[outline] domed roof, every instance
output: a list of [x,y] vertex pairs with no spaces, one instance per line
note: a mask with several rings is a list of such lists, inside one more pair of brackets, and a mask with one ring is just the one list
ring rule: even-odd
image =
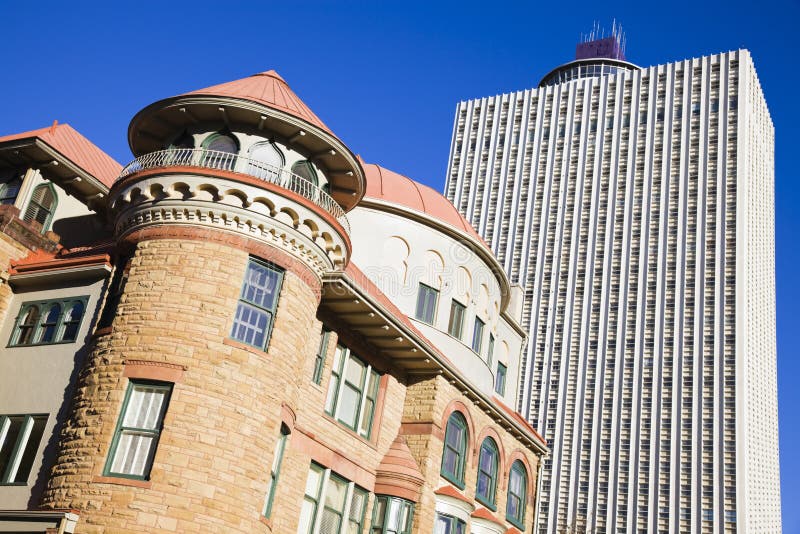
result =
[[236,80],[189,92],[180,96],[195,95],[205,95],[222,96],[252,101],[287,113],[303,120],[329,133],[333,133],[290,88],[283,78],[274,69]]
[[471,225],[458,211],[454,205],[441,194],[429,187],[402,175],[375,164],[367,164],[362,161],[362,165],[365,170],[366,182],[366,189],[365,198],[371,198],[393,204],[397,204],[426,215],[450,226],[470,236],[488,248],[483,240]]

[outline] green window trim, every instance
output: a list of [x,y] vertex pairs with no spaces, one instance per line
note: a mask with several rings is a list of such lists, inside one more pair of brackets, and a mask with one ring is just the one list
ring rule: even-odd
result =
[[321,332],[320,341],[315,361],[314,371],[312,377],[312,381],[319,386],[321,383],[327,353],[329,344],[331,331],[324,327],[323,327]]
[[[317,534],[324,517],[327,522],[326,526],[335,526],[331,532],[362,532],[364,524],[366,510],[369,497],[369,492],[343,477],[312,461],[309,471],[300,517],[299,534]],[[336,525],[330,523],[332,519],[336,519]]]
[[489,336],[489,341],[487,351],[487,366],[491,369],[493,359],[493,355],[495,344],[495,339],[494,335],[490,333]]
[[466,523],[461,519],[447,514],[437,513],[435,525],[435,530],[438,534],[440,532],[444,534],[466,534],[467,530]]
[[414,507],[414,503],[408,500],[397,497],[385,495],[376,495],[375,502],[373,507],[372,522],[370,530],[370,534],[411,534],[411,530],[413,523]]
[[270,480],[263,513],[265,518],[270,518],[272,511],[282,462],[289,434],[289,430],[285,425],[281,425],[281,429],[280,436],[277,442],[272,466],[270,472]]
[[[168,407],[173,387],[172,383],[143,380],[130,380],[118,418],[108,456],[103,471],[103,476],[108,476],[141,480],[148,480],[163,427],[163,420]],[[139,466],[139,473],[131,472],[138,466],[129,464],[126,469],[114,469],[120,459],[123,464],[127,464],[131,452],[135,463],[140,454],[145,455]],[[129,421],[130,414],[138,419],[144,418],[140,425],[134,425],[135,421]],[[137,441],[127,440],[128,435],[143,438]],[[136,392],[143,392],[143,395],[137,395],[136,404],[131,403]],[[160,404],[154,407],[152,402],[160,397]],[[129,447],[120,450],[120,445]],[[147,392],[151,394],[150,398],[146,397]]]
[[451,301],[451,307],[448,328],[448,333],[455,338],[460,340],[463,334],[463,329],[464,319],[466,311],[466,307],[462,304],[454,299]]
[[46,345],[72,343],[76,341],[84,317],[86,313],[89,295],[66,298],[24,302],[20,307],[7,347],[41,346]]
[[442,461],[440,472],[441,476],[457,486],[460,490],[465,488],[464,477],[468,436],[468,426],[464,417],[460,412],[454,411],[448,419],[443,446]]
[[424,283],[419,283],[417,302],[415,314],[415,318],[430,325],[434,324],[436,316],[436,311],[438,300],[438,290]]
[[247,265],[238,304],[237,305],[230,337],[235,340],[257,348],[266,351],[269,345],[282,284],[284,271],[270,263],[250,257]]
[[473,336],[471,348],[475,353],[479,354],[481,353],[483,336],[485,328],[485,324],[483,320],[476,316],[473,329]]
[[33,465],[40,455],[38,454],[48,417],[46,414],[22,414],[18,415],[0,415],[0,486],[13,485],[27,485]]
[[478,459],[476,489],[476,500],[487,506],[491,511],[496,511],[496,493],[499,458],[499,450],[493,438],[487,437],[481,445]]
[[336,349],[328,389],[325,406],[326,413],[351,430],[367,439],[371,438],[373,424],[379,391],[381,376],[371,365],[352,353],[348,348],[338,343]]
[[50,182],[41,184],[34,189],[28,202],[28,206],[22,219],[28,223],[36,222],[41,225],[41,233],[45,233],[49,228],[58,204],[58,196],[53,185]]
[[525,468],[520,460],[516,460],[512,465],[509,474],[506,513],[506,520],[524,532],[524,519],[526,506],[527,490],[527,477]]
[[507,366],[499,362],[498,361],[496,374],[495,379],[495,392],[503,396],[505,395],[506,386]]

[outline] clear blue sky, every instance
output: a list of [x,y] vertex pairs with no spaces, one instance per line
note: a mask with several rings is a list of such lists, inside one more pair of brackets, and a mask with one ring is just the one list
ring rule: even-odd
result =
[[455,107],[460,100],[533,87],[545,72],[573,57],[576,41],[597,19],[609,27],[613,16],[622,23],[627,35],[629,61],[646,66],[745,47],[752,52],[776,129],[776,234],[778,301],[778,357],[782,495],[785,533],[800,533],[800,423],[800,388],[794,382],[799,370],[800,325],[798,272],[800,219],[795,213],[800,187],[792,160],[800,140],[798,44],[794,39],[800,25],[800,2],[719,1],[625,2],[608,5],[589,1],[547,2],[262,2],[251,0],[247,2],[139,2],[136,7],[116,7],[117,2],[0,2],[4,45],[0,51],[3,74],[0,84],[0,135],[49,125],[55,119],[72,125],[123,164],[132,159],[125,140],[128,121],[140,109],[155,100],[274,68],[355,153],[442,190]]

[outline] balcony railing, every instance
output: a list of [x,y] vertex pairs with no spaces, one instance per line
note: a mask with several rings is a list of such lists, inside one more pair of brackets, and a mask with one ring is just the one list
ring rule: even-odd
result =
[[122,169],[118,180],[143,170],[175,166],[187,166],[230,171],[248,175],[288,190],[309,200],[329,213],[340,223],[349,235],[350,229],[344,210],[330,195],[306,179],[284,169],[253,159],[236,154],[218,151],[202,149],[167,149],[153,152],[140,156]]

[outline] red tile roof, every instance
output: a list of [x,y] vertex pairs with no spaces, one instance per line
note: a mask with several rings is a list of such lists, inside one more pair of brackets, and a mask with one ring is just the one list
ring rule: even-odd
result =
[[493,522],[498,524],[503,525],[504,523],[498,519],[495,515],[485,508],[479,506],[473,513],[472,511],[471,517],[478,518]]
[[460,492],[455,488],[453,486],[447,485],[436,490],[433,492],[437,495],[442,495],[451,497],[471,504],[472,500],[467,497]]
[[364,168],[367,183],[365,197],[384,201],[400,205],[425,214],[459,230],[473,238],[488,248],[486,244],[468,221],[461,215],[453,204],[442,195],[433,189],[398,173],[392,171],[375,164],[361,163]]
[[68,124],[59,124],[55,121],[52,126],[26,132],[0,137],[0,143],[28,139],[38,138],[76,165],[105,185],[110,187],[119,175],[122,166],[111,157],[78,132]]
[[200,95],[223,96],[252,101],[294,116],[331,134],[330,130],[290,88],[280,75],[274,70],[255,74],[248,77],[189,92],[184,95]]

